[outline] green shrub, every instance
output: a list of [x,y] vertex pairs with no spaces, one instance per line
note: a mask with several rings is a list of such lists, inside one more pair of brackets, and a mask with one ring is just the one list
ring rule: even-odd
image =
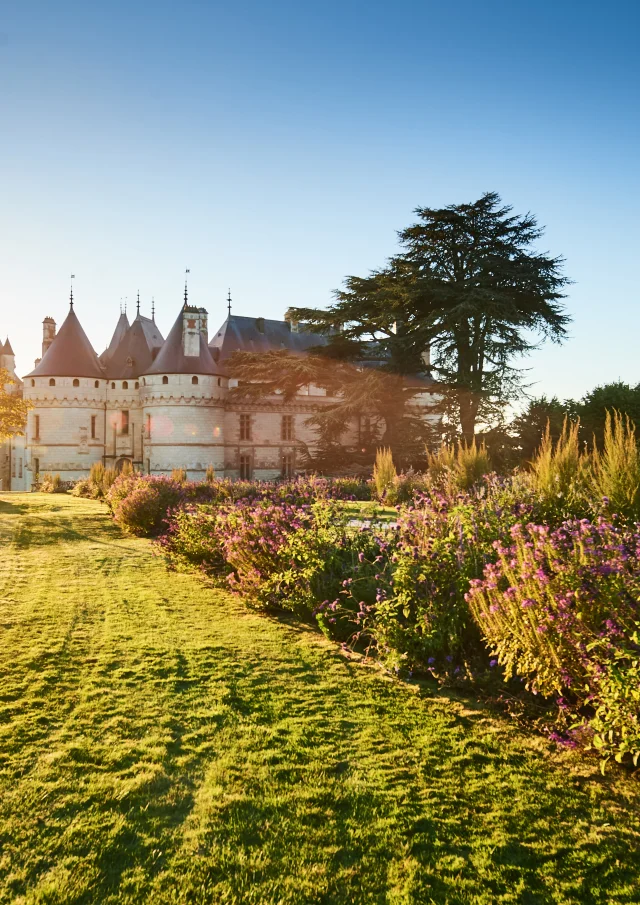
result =
[[558,695],[561,712],[595,713],[591,723],[595,747],[605,754],[640,759],[640,614],[637,607],[640,594],[639,534],[625,533],[602,520],[591,522],[584,520],[567,522],[555,531],[544,525],[513,526],[511,544],[497,545],[498,561],[485,567],[483,578],[473,582],[467,599],[477,623],[507,676],[520,675],[532,691],[549,697]]
[[126,533],[141,536],[157,536],[166,526],[167,518],[171,509],[187,499],[188,489],[183,482],[179,482],[167,477],[142,475],[133,473],[128,475],[123,474],[113,484],[107,497],[107,502],[113,513],[115,520]]
[[45,473],[40,488],[41,492],[50,493],[65,493],[67,488],[65,484],[62,480],[60,474],[56,473],[53,477],[50,473]]

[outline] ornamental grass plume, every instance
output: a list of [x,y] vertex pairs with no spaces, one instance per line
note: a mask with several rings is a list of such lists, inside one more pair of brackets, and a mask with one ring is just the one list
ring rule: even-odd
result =
[[465,491],[469,490],[485,476],[491,472],[491,464],[489,455],[484,443],[477,445],[475,438],[469,446],[463,442],[455,445],[443,443],[436,452],[427,450],[427,468],[430,475],[434,478],[449,478],[457,489]]
[[640,455],[634,426],[627,415],[623,416],[618,412],[606,412],[603,450],[599,451],[594,443],[592,477],[592,485],[597,501],[605,500],[609,511],[630,519],[640,519]]
[[187,474],[184,468],[173,468],[171,475],[171,481],[182,482],[187,482]]
[[376,458],[373,470],[373,480],[377,497],[381,502],[390,488],[392,488],[397,477],[397,472],[393,460],[392,452],[390,448],[379,448],[376,454]]
[[587,513],[589,507],[587,501],[591,472],[591,461],[589,456],[580,450],[579,435],[580,420],[571,423],[565,418],[561,434],[555,445],[552,440],[548,421],[544,435],[535,457],[530,464],[530,478],[534,492],[539,502],[541,513],[545,518],[559,515],[564,518]]

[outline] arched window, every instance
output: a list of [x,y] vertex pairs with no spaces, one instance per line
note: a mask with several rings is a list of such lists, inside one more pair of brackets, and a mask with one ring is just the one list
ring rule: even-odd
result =
[[129,389],[128,388],[128,383],[127,381],[123,381],[122,388],[125,390]]
[[35,387],[35,379],[32,379],[31,382],[31,386],[34,387]]
[[112,382],[111,384],[111,388],[114,389],[115,389],[115,382]]
[[168,383],[168,376],[164,375],[166,376],[163,376],[162,381],[163,385],[169,384]]
[[79,378],[78,380],[77,378],[73,380],[73,387],[79,387],[80,385]]
[[57,384],[55,384],[55,380],[54,378],[50,378],[49,382],[49,386],[53,387]]
[[138,389],[139,387],[140,386],[138,381],[136,381],[135,384],[135,389]]
[[219,378],[218,377],[217,382],[218,387],[222,386],[221,385],[221,379]]
[[95,388],[99,388],[100,385],[98,380],[96,380],[94,384]]
[[193,376],[191,381],[193,385],[198,385],[199,381],[197,376]]

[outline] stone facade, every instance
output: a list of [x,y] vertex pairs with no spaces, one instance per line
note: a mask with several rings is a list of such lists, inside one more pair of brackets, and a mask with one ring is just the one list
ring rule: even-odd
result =
[[[276,396],[251,403],[240,402],[230,392],[235,382],[225,373],[225,361],[235,349],[285,348],[302,353],[322,339],[287,322],[229,316],[209,344],[207,332],[207,311],[185,303],[166,341],[153,320],[138,315],[131,325],[122,314],[107,350],[97,357],[80,325],[72,306],[58,334],[50,317],[43,323],[43,356],[24,379],[23,393],[32,402],[22,454],[22,478],[9,477],[11,489],[28,489],[43,473],[59,474],[64,481],[87,476],[93,462],[118,469],[127,461],[135,468],[151,474],[170,474],[175,467],[184,469],[190,479],[202,479],[210,466],[219,477],[270,479],[299,472],[305,451],[313,452],[317,439],[315,429],[305,423],[317,408],[332,401],[321,388],[305,387],[291,403]],[[437,422],[438,418],[432,411],[437,386],[426,376],[423,391],[414,399],[424,418]],[[353,423],[344,444],[357,445],[362,425]]]

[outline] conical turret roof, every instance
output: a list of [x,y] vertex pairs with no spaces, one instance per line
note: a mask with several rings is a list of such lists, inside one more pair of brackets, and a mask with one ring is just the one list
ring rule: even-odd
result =
[[0,350],[0,354],[11,355],[15,354],[13,350],[8,337],[7,337],[6,341],[4,345]]
[[125,312],[121,312],[113,335],[107,348],[99,357],[100,361],[104,364],[112,357],[121,341],[124,337],[130,325],[127,316]]
[[153,361],[155,351],[162,346],[163,338],[154,322],[142,316],[138,315],[120,342],[115,351],[106,364],[107,375],[109,379],[127,379],[136,378],[147,372]]
[[199,339],[199,354],[195,356],[186,356],[183,351],[183,309],[180,313],[165,342],[155,360],[144,374],[187,374],[206,374],[215,375],[221,373],[217,368],[207,345],[207,340],[201,332]]
[[72,306],[66,319],[39,363],[27,376],[32,377],[53,377],[60,376],[105,378],[105,373],[96,354],[77,317]]

